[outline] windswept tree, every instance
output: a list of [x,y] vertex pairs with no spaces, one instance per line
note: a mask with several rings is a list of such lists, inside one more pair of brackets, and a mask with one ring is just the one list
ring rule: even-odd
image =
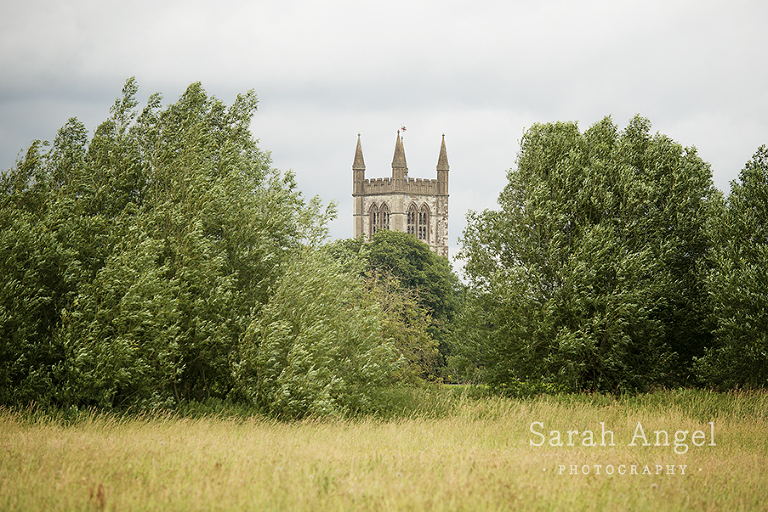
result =
[[388,316],[383,314],[383,304],[366,288],[364,280],[358,273],[349,272],[342,262],[330,256],[327,250],[307,250],[296,253],[277,283],[269,303],[253,315],[247,331],[240,344],[239,360],[235,366],[236,378],[241,393],[255,405],[274,415],[289,418],[309,416],[330,416],[372,412],[378,408],[381,393],[399,377],[405,358],[391,337],[387,327]]
[[739,174],[738,180],[731,183],[731,192],[725,204],[711,218],[709,229],[713,241],[712,266],[706,282],[712,305],[714,338],[712,346],[697,364],[704,382],[728,388],[736,386],[768,387],[768,148],[761,146]]
[[706,207],[714,193],[709,167],[692,148],[684,148],[664,135],[650,135],[650,121],[636,116],[622,132],[607,117],[582,133],[575,123],[536,124],[523,135],[516,168],[508,173],[508,184],[499,197],[499,209],[469,213],[460,256],[465,259],[465,271],[473,290],[471,296],[479,333],[483,333],[480,350],[491,386],[509,391],[522,383],[548,383],[565,389],[617,391],[646,389],[654,385],[678,383],[689,377],[693,357],[701,355],[708,339],[706,301],[700,264],[709,246],[704,226]]
[[84,125],[73,118],[62,128],[49,150],[36,141],[14,168],[3,174],[0,183],[0,404],[34,401],[77,405],[153,407],[212,396],[226,397],[233,388],[232,363],[238,360],[238,342],[251,321],[252,315],[266,304],[293,251],[318,244],[325,234],[325,223],[333,214],[333,205],[323,212],[318,199],[306,202],[296,188],[293,175],[272,169],[268,155],[259,150],[248,128],[257,103],[253,92],[238,96],[230,107],[205,93],[200,84],[192,84],[177,102],[162,108],[160,95],[152,95],[144,109],[137,109],[135,79],[129,79],[109,116],[90,139]]

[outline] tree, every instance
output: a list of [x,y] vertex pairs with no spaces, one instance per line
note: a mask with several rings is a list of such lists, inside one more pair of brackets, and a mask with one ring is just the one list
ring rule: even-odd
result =
[[448,259],[435,254],[424,242],[409,234],[397,231],[379,230],[372,237],[367,257],[371,269],[391,272],[402,285],[415,293],[418,301],[437,321],[444,323],[450,321],[455,312],[456,305],[455,290],[458,280],[452,271]]
[[368,412],[376,409],[378,394],[396,379],[404,361],[391,339],[387,337],[382,324],[386,319],[378,302],[372,301],[361,276],[347,271],[342,262],[333,258],[324,250],[306,250],[298,253],[288,264],[286,271],[277,282],[275,293],[261,311],[254,313],[247,331],[240,344],[240,359],[236,367],[237,380],[242,392],[253,404],[279,416],[293,418],[315,415],[321,416]]
[[515,170],[508,171],[509,182],[499,197],[499,211],[469,212],[460,257],[466,260],[465,271],[474,290],[472,310],[485,334],[482,351],[489,383],[499,390],[513,389],[522,382],[543,382],[573,390],[624,391],[683,381],[689,374],[693,357],[702,353],[708,335],[705,327],[707,315],[700,264],[708,248],[704,210],[714,193],[709,166],[699,158],[694,149],[685,149],[664,135],[649,136],[650,122],[636,116],[622,132],[607,117],[582,134],[575,123],[536,124],[524,134]]
[[2,175],[0,193],[0,403],[10,404],[33,400],[64,405],[149,408],[213,396],[224,399],[235,387],[231,365],[237,360],[238,343],[256,312],[267,303],[292,254],[304,246],[317,246],[326,234],[326,223],[334,214],[334,204],[323,211],[318,198],[304,202],[292,175],[272,169],[268,154],[259,150],[248,129],[257,104],[254,92],[238,96],[230,107],[207,95],[200,84],[191,84],[177,102],[162,108],[160,95],[152,95],[144,109],[137,110],[135,79],[128,79],[107,120],[98,127],[90,141],[82,123],[73,118],[59,132],[50,150],[44,151],[45,144],[36,141],[15,168]]
[[[422,314],[412,310],[406,305],[415,300],[415,305],[423,309],[429,317],[428,335],[437,343],[440,361],[430,362],[431,343],[424,346],[418,354],[413,352],[409,360],[420,359],[426,376],[437,376],[437,366],[443,366],[450,349],[447,338],[450,325],[458,310],[457,296],[460,284],[447,259],[432,252],[427,244],[413,236],[402,232],[379,229],[368,242],[361,238],[344,240],[336,243],[332,250],[339,258],[352,255],[363,259],[366,272],[371,279],[383,284],[388,288],[396,282],[405,295],[398,299],[398,306],[392,308],[400,311],[403,318],[409,317],[408,324],[413,322]],[[384,302],[392,304],[394,297],[391,291],[382,291]]]
[[419,305],[415,292],[400,285],[399,281],[389,272],[372,271],[365,275],[366,301],[370,304],[375,304],[381,309],[380,324],[383,338],[391,341],[403,358],[404,362],[399,380],[410,383],[416,383],[421,379],[430,380],[436,378],[440,373],[441,362],[438,342],[431,333],[434,328],[434,320],[428,311]]
[[720,202],[708,225],[713,242],[710,271],[707,276],[706,287],[711,299],[714,329],[714,340],[707,352],[697,363],[704,382],[728,388],[736,386],[764,387],[768,385],[768,267],[768,149],[762,145],[740,173],[738,180],[731,183],[731,191],[724,205]]

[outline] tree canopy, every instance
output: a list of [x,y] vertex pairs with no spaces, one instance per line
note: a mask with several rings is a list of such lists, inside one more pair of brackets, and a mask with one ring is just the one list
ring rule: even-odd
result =
[[768,148],[761,146],[739,174],[738,180],[731,183],[731,191],[725,203],[719,202],[710,219],[708,226],[713,242],[710,270],[707,276],[706,285],[711,301],[714,342],[706,354],[697,364],[705,382],[729,388],[735,386],[768,387],[768,274]]
[[650,135],[650,122],[636,116],[622,132],[607,117],[582,133],[575,123],[536,124],[524,134],[516,168],[508,172],[508,184],[499,197],[499,209],[469,214],[461,250],[475,303],[476,325],[485,333],[480,350],[490,383],[498,389],[512,389],[522,381],[548,383],[563,389],[616,391],[646,389],[654,385],[681,382],[689,376],[693,357],[702,353],[708,337],[706,303],[700,266],[709,246],[705,230],[706,208],[714,193],[709,166],[690,148],[686,149],[662,134]]
[[0,175],[0,406],[35,402],[55,406],[149,409],[211,398],[244,402],[275,416],[339,415],[374,411],[387,401],[386,390],[392,383],[447,376],[471,379],[481,373],[494,390],[513,393],[521,389],[635,391],[663,385],[765,386],[768,382],[768,306],[765,291],[768,287],[768,152],[764,145],[744,167],[727,200],[713,188],[710,169],[693,148],[685,148],[663,134],[651,135],[649,120],[635,116],[622,131],[607,117],[582,133],[576,123],[536,124],[524,133],[517,161],[494,211],[469,212],[461,243],[468,285],[460,284],[449,263],[412,235],[381,229],[369,240],[353,239],[327,243],[327,222],[335,216],[335,205],[302,198],[292,174],[272,168],[268,154],[259,149],[248,128],[257,104],[254,92],[239,95],[229,107],[193,83],[176,102],[164,107],[157,93],[139,110],[135,79],[129,79],[107,118],[92,134],[74,117],[61,128],[52,144],[35,140],[13,168]]
[[454,295],[457,279],[451,268],[448,259],[435,254],[425,243],[413,236],[402,232],[387,230],[379,230],[372,237],[365,253],[369,269],[381,272],[389,272],[398,279],[401,285],[416,292],[418,303],[428,310],[433,317],[443,322],[451,319],[455,309],[455,299]]
[[253,316],[241,344],[240,360],[236,365],[237,380],[243,392],[253,404],[275,414],[288,417],[339,415],[348,412],[369,412],[377,409],[377,401],[382,389],[393,383],[405,361],[403,354],[385,331],[387,316],[382,313],[382,306],[371,294],[360,277],[347,271],[342,263],[330,256],[328,251],[300,251],[291,261],[279,281],[269,303]]

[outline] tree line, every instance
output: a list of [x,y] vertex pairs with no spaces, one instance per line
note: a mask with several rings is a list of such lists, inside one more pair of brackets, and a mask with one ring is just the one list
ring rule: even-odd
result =
[[388,271],[369,272],[365,258],[350,250],[347,255],[327,243],[327,223],[335,214],[335,204],[323,206],[319,198],[303,199],[292,174],[273,169],[268,154],[258,148],[248,128],[257,104],[254,92],[238,96],[230,107],[207,95],[200,84],[192,84],[176,102],[162,108],[160,95],[152,95],[144,108],[138,109],[136,80],[131,79],[92,138],[79,120],[70,118],[50,145],[37,140],[0,181],[0,405],[36,403],[66,408],[83,407],[149,409],[211,398],[249,404],[272,415],[290,417],[374,411],[388,386],[429,375],[435,346],[427,330],[434,322]]
[[70,118],[51,144],[36,141],[0,179],[0,404],[133,409],[171,408],[183,402],[213,399],[244,403],[278,417],[367,413],[383,408],[393,387],[432,381],[479,381],[504,394],[538,390],[640,392],[655,386],[764,386],[768,377],[767,277],[768,157],[763,146],[745,167],[727,199],[712,186],[710,167],[692,150],[650,130],[650,122],[638,116],[622,131],[607,118],[582,133],[574,122],[534,125],[522,138],[516,169],[511,169],[497,209],[471,213],[461,241],[467,284],[461,284],[447,262],[410,235],[382,230],[370,240],[328,241],[327,223],[335,216],[335,205],[302,197],[292,173],[273,169],[268,153],[259,149],[248,128],[258,102],[253,91],[238,96],[229,107],[193,83],[176,102],[164,107],[157,93],[138,109],[136,80],[129,79],[107,118],[90,137],[83,123]]

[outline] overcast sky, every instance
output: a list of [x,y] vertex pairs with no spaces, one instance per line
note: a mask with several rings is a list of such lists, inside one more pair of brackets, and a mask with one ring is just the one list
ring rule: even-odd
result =
[[449,235],[452,253],[465,225],[465,211],[492,208],[514,163],[522,133],[535,122],[577,121],[582,131],[609,114],[621,129],[635,113],[651,119],[653,132],[662,132],[685,146],[696,146],[702,158],[712,165],[715,185],[724,191],[760,145],[768,143],[768,1],[744,0],[441,1],[251,0],[184,1],[24,0],[0,5],[0,168],[8,169],[33,139],[51,139],[69,117],[78,117],[93,134],[129,76],[137,77],[142,105],[151,93],[162,92],[165,103],[174,102],[190,83],[200,81],[208,93],[230,104],[237,93],[255,89],[260,104],[251,129],[278,169],[294,171],[303,194],[339,202],[339,217],[330,228],[334,239],[352,236],[352,166],[357,135],[361,132],[368,177],[389,177],[397,129],[405,125],[404,141],[410,177],[434,178],[441,137],[444,132],[451,170]]

